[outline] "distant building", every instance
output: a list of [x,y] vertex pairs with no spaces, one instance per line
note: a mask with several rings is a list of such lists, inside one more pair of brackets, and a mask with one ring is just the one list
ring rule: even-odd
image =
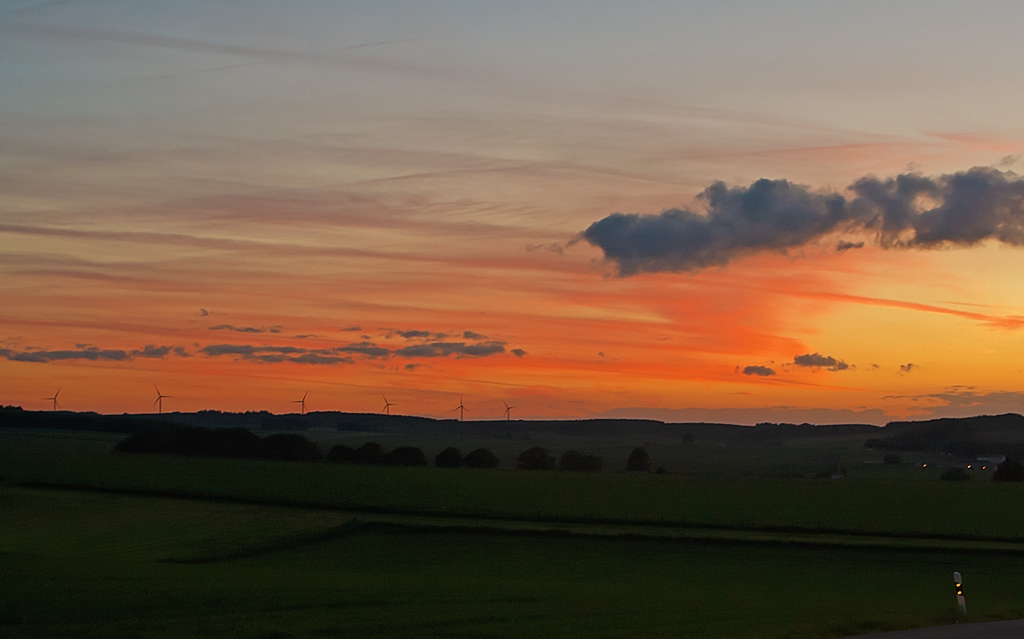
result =
[[1006,455],[991,455],[987,456],[980,456],[976,458],[979,463],[988,464],[1000,465],[1006,461]]

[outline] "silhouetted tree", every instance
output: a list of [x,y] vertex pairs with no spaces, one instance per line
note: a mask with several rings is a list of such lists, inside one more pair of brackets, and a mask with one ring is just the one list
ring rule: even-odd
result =
[[380,444],[369,442],[359,447],[356,451],[356,462],[363,464],[380,464],[384,451],[383,447]]
[[972,477],[964,468],[951,468],[942,473],[939,480],[952,481],[959,481],[970,480]]
[[576,451],[568,451],[562,455],[559,464],[559,469],[565,471],[588,472],[600,472],[603,468],[604,464],[600,457],[593,455],[584,455]]
[[188,426],[184,427],[154,427],[141,431],[117,444],[113,452],[125,453],[170,454],[184,456],[241,458],[258,458],[262,456],[262,444],[260,438],[247,430],[240,428],[210,429],[212,428]]
[[464,461],[461,452],[457,449],[453,447],[448,447],[435,457],[435,467],[440,468],[457,468],[464,465]]
[[479,468],[492,469],[497,467],[499,463],[499,459],[491,450],[480,448],[472,451],[463,459],[464,465],[469,468]]
[[263,439],[261,449],[263,458],[276,461],[314,461],[322,458],[322,454],[316,445],[301,435],[295,434],[273,434]]
[[901,457],[896,454],[886,454],[883,459],[883,464],[901,464]]
[[552,470],[555,466],[555,458],[549,454],[547,449],[540,447],[533,447],[520,454],[517,459],[516,468],[522,470]]
[[650,472],[651,462],[650,457],[646,451],[642,448],[636,447],[631,453],[627,461],[626,468],[626,472]]
[[328,462],[337,463],[352,463],[356,461],[357,457],[357,450],[349,446],[339,444],[331,448],[326,457]]
[[427,466],[427,461],[425,455],[421,449],[414,447],[398,447],[381,457],[381,463],[387,465],[413,467]]
[[1017,459],[1008,458],[1001,464],[1000,464],[993,474],[992,479],[996,481],[1017,482],[1024,481],[1024,467]]

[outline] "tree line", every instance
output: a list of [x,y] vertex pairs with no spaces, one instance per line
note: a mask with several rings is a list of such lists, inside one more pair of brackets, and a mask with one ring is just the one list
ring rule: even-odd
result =
[[[378,443],[368,442],[356,448],[341,444],[333,446],[325,456],[316,444],[298,433],[279,433],[261,437],[244,428],[211,428],[195,426],[184,426],[176,428],[150,428],[134,434],[116,445],[113,450],[117,453],[164,454],[193,457],[211,457],[281,461],[326,461],[332,463],[418,467],[428,466],[427,457],[419,447],[403,446],[388,450]],[[601,457],[572,450],[564,452],[558,460],[547,448],[533,447],[517,456],[515,468],[519,470],[558,470],[570,472],[602,472],[606,465]],[[467,468],[492,469],[500,465],[500,459],[490,450],[481,447],[464,455],[457,448],[447,447],[432,460],[437,468]],[[651,472],[651,459],[643,448],[635,448],[626,463],[626,471]]]

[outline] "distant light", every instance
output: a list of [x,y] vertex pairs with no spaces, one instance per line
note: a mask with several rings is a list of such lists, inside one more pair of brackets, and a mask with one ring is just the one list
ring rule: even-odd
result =
[[927,463],[923,463],[922,466],[922,468],[926,468],[927,467]]
[[970,465],[971,464],[967,465],[967,469],[971,469],[973,467]]

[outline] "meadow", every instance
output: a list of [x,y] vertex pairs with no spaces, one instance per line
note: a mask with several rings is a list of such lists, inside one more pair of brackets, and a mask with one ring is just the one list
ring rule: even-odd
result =
[[0,487],[3,575],[0,635],[15,637],[396,637],[838,637],[872,630],[954,622],[949,579],[953,569],[969,574],[970,618],[980,620],[1020,616],[1022,555],[850,549],[677,542],[565,536],[496,534],[351,524],[347,515],[288,508],[23,488]]
[[110,454],[121,435],[1,430],[0,440],[0,636],[23,637],[220,637],[841,637],[865,632],[954,622],[951,571],[965,573],[970,621],[1024,617],[1022,486],[985,481],[941,482],[927,470],[899,478],[831,480],[696,474],[640,475],[355,466]]

